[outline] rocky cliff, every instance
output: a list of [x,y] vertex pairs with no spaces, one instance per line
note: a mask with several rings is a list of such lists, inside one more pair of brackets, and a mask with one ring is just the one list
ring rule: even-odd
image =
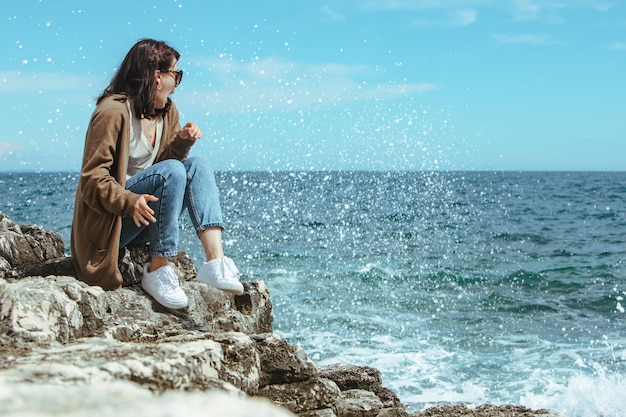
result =
[[[380,372],[374,368],[344,364],[321,367],[313,363],[302,348],[291,345],[272,332],[273,313],[269,291],[263,282],[246,282],[244,295],[232,296],[194,280],[196,270],[189,257],[182,253],[172,261],[190,301],[189,308],[171,311],[156,303],[138,285],[146,255],[141,249],[124,250],[120,259],[120,268],[124,276],[124,287],[114,292],[88,286],[76,279],[62,240],[58,234],[33,225],[18,225],[0,213],[0,416],[134,416],[138,414],[156,416],[285,416],[289,415],[329,417],[368,416],[388,417],[409,415],[395,394],[382,385]],[[413,415],[499,415],[514,416],[559,415],[545,410],[529,410],[522,407],[484,407],[480,410],[456,405],[430,409]]]

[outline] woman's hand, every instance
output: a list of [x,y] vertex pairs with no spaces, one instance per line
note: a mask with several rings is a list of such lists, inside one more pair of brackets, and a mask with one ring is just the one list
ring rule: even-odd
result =
[[153,215],[154,215],[154,210],[149,207],[148,202],[154,202],[158,201],[158,198],[152,195],[146,194],[142,194],[134,205],[133,218],[134,222],[137,227],[148,226],[150,222],[154,223],[156,220]]
[[192,140],[196,140],[202,137],[203,132],[195,122],[188,122],[182,129],[179,134],[181,138],[187,140],[191,139]]

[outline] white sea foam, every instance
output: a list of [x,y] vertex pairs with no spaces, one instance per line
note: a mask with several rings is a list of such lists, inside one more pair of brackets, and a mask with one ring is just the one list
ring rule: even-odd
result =
[[[502,367],[502,378],[499,383],[486,375],[472,374],[478,356],[469,352],[445,349],[439,346],[422,343],[410,347],[405,342],[388,335],[372,337],[370,346],[352,346],[350,340],[333,333],[313,334],[318,349],[310,349],[313,358],[323,364],[343,362],[374,367],[382,371],[383,385],[395,391],[410,412],[419,411],[432,406],[444,404],[464,403],[473,406],[488,403],[496,405],[511,404],[523,405],[535,409],[545,408],[559,411],[569,417],[621,417],[626,414],[626,378],[620,375],[604,375],[604,369],[598,364],[587,364],[564,350],[545,357],[551,365],[540,367],[541,355],[520,350],[519,357],[510,356],[510,364]],[[582,372],[593,372],[593,375],[576,374],[570,369],[557,368],[559,356],[568,363],[578,363]],[[328,350],[339,353],[328,356]],[[574,375],[567,380],[563,374]]]
[[539,394],[527,393],[520,398],[520,403],[531,408],[538,408],[557,409],[569,417],[621,417],[626,415],[626,378],[622,375],[604,375],[592,376],[576,375],[564,384],[560,381],[551,381],[547,388],[545,393]]

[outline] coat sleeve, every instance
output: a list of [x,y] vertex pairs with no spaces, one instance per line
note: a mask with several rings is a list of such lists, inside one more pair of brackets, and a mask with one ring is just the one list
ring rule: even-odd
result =
[[129,122],[124,113],[126,106],[122,103],[111,100],[97,107],[90,122],[86,136],[79,191],[81,199],[93,210],[101,214],[110,213],[120,216],[132,215],[133,207],[139,196],[129,191],[124,188],[125,178],[116,178],[116,174],[119,170],[119,163],[128,164],[119,160],[120,153],[125,154],[120,147],[128,145],[122,139]]

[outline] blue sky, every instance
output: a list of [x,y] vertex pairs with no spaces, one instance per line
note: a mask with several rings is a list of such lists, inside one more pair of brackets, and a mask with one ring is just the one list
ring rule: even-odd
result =
[[192,151],[211,159],[216,170],[449,170],[626,170],[626,5],[615,0],[277,0],[258,1],[216,0],[108,1],[23,0],[4,3],[1,9],[0,114],[0,171],[79,170],[85,131],[95,101],[130,47],[141,37],[164,39],[183,54],[178,66],[185,71],[184,80],[173,96],[184,119],[198,122],[206,134]]

